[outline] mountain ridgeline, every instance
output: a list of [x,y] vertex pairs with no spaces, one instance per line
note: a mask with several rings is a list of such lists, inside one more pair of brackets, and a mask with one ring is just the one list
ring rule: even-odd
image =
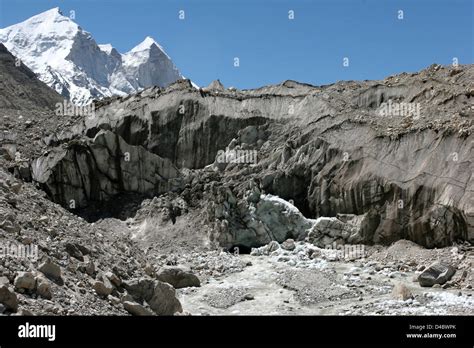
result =
[[163,87],[183,78],[179,71],[161,46],[150,37],[146,37],[144,41],[125,54],[121,54],[109,44],[98,45],[90,34],[84,30],[70,18],[62,14],[57,7],[30,18],[22,22],[0,30],[0,40],[12,54],[19,58],[44,82],[64,97],[79,105],[87,105],[95,99],[116,95],[124,96],[138,91],[146,87],[155,86]]

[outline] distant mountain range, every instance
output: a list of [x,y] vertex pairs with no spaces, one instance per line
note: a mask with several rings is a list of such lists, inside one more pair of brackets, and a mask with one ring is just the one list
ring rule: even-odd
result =
[[88,105],[92,100],[115,95],[123,96],[151,86],[157,86],[164,87],[183,77],[163,48],[152,37],[147,37],[139,44],[127,53],[121,54],[110,44],[98,45],[93,37],[70,18],[62,14],[59,8],[54,8],[30,18],[22,22],[0,30],[0,42],[14,55],[37,74],[38,78],[62,95],[78,105]]

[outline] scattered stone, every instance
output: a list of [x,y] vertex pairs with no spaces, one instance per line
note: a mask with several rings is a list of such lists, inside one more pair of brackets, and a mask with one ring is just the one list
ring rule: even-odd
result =
[[413,295],[409,288],[404,284],[402,283],[396,283],[394,287],[391,294],[392,298],[405,301],[409,299],[413,298]]
[[51,278],[55,280],[60,280],[61,278],[61,270],[59,266],[48,259],[48,260],[42,263],[39,267],[39,271],[49,278]]
[[122,282],[124,287],[135,300],[139,302],[146,301],[154,312],[159,315],[173,315],[177,312],[182,312],[182,308],[181,304],[175,295],[175,289],[170,284],[148,278],[142,278],[138,279],[133,279]]
[[92,260],[90,260],[86,263],[85,268],[85,270],[87,274],[91,276],[95,274],[96,271],[95,264]]
[[119,287],[121,286],[122,282],[120,278],[112,272],[110,271],[109,271],[104,274],[110,281],[114,286]]
[[65,245],[65,249],[68,254],[72,257],[73,257],[82,262],[84,261],[84,257],[82,253],[76,244],[72,243],[66,243]]
[[254,296],[251,294],[245,294],[244,297],[245,300],[254,300]]
[[49,281],[46,278],[42,277],[37,277],[36,280],[37,286],[36,290],[37,294],[46,299],[51,299],[52,297],[51,285]]
[[36,287],[36,282],[35,278],[33,274],[29,272],[19,272],[17,276],[14,281],[14,285],[16,289],[19,289],[32,290]]
[[1,276],[0,279],[0,286],[5,285],[7,285],[7,287],[10,283],[9,279],[7,277],[3,276]]
[[108,281],[101,281],[97,280],[93,282],[93,288],[97,293],[99,295],[105,297],[111,294],[113,290],[113,288],[112,284]]
[[10,189],[11,187],[12,192],[16,194],[19,194],[22,187],[22,183],[18,182],[14,182],[16,183],[11,184]]
[[113,305],[117,305],[121,303],[121,300],[118,298],[114,296],[110,295],[108,295],[107,298]]
[[286,239],[281,245],[282,249],[291,251],[295,249],[296,245],[295,246],[295,241],[292,239]]
[[16,294],[12,291],[5,285],[1,285],[0,288],[0,303],[4,305],[7,309],[13,312],[16,312],[18,308],[18,300]]
[[12,233],[19,233],[21,230],[21,228],[16,222],[8,220],[4,220],[3,222],[0,222],[0,228],[7,232]]

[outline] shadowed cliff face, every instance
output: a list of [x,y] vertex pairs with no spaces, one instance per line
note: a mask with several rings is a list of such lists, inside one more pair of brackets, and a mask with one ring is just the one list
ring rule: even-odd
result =
[[[474,207],[472,170],[474,67],[444,68],[434,65],[417,74],[404,74],[373,82],[342,82],[329,86],[315,87],[290,81],[281,84],[248,91],[225,90],[220,85],[197,91],[186,81],[179,82],[166,89],[152,88],[133,96],[105,100],[97,103],[95,116],[84,118],[72,128],[60,129],[50,139],[50,144],[67,150],[59,159],[56,150],[33,163],[34,179],[42,183],[53,199],[64,204],[72,199],[85,207],[91,201],[109,199],[120,192],[161,193],[171,189],[179,193],[193,185],[205,185],[202,204],[208,211],[207,220],[214,228],[213,239],[227,247],[234,245],[255,246],[267,243],[269,239],[304,238],[319,217],[336,217],[345,214],[366,217],[363,231],[350,239],[365,243],[388,243],[404,238],[429,247],[448,245],[459,239],[474,240]],[[266,219],[260,213],[272,212],[272,202],[261,205],[259,196],[267,192],[291,202],[309,222],[303,221],[272,237],[265,232],[285,223],[279,219]],[[218,154],[241,153],[256,152],[256,161],[233,161],[223,164]],[[229,187],[232,198],[210,189],[212,185]],[[201,172],[201,179],[189,179],[189,169]],[[131,154],[130,165],[123,161],[126,152]],[[211,178],[207,173],[217,173],[219,179]],[[82,145],[71,145],[80,139]]]
[[109,131],[101,131],[92,139],[72,142],[64,149],[55,149],[49,154],[32,161],[32,172],[33,180],[41,184],[53,200],[72,209],[87,206],[89,201],[100,201],[109,200],[119,193],[130,192],[155,195],[174,190],[181,186],[181,175],[175,166],[169,161],[149,152],[138,146],[129,145],[119,135]]

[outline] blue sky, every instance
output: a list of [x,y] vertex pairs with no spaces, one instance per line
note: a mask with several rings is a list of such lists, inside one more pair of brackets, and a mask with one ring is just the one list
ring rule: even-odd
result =
[[[0,27],[11,25],[50,8],[59,6],[65,15],[75,10],[77,23],[92,34],[98,43],[110,43],[121,52],[127,51],[143,40],[147,35],[154,37],[165,49],[183,74],[203,87],[218,77],[227,86],[242,88],[253,88],[290,79],[320,85],[343,80],[379,79],[395,73],[417,71],[433,63],[450,64],[455,56],[461,64],[474,62],[474,18],[472,0],[180,0],[0,0]],[[185,20],[180,20],[178,16],[180,10],[185,10]],[[349,67],[343,67],[343,57],[349,57]],[[234,67],[234,57],[240,58],[240,67]],[[403,10],[404,20],[398,20],[398,10]],[[294,10],[294,19],[290,20],[287,13]]]

